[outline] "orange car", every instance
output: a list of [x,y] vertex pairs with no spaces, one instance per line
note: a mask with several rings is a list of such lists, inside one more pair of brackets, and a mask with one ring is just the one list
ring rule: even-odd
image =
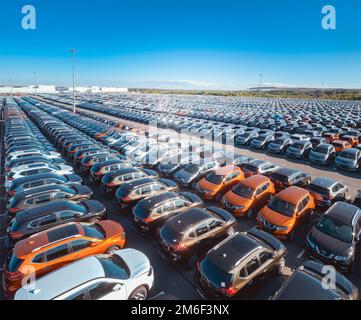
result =
[[196,190],[204,199],[211,200],[215,200],[219,201],[221,198],[221,196],[233,186],[246,178],[243,172],[238,166],[232,165],[227,166],[221,167],[214,171],[210,173],[204,178],[198,182],[196,186]]
[[347,142],[351,144],[352,147],[356,147],[359,143],[359,141],[357,137],[349,135],[346,135],[342,137],[342,140]]
[[352,146],[349,142],[341,140],[336,140],[331,143],[334,147],[336,151],[336,153],[339,153],[346,149],[351,148],[352,148]]
[[251,218],[255,209],[258,208],[263,207],[274,194],[276,193],[274,185],[270,179],[262,175],[254,175],[244,180],[238,184],[231,190],[227,192],[224,196],[222,200],[222,206],[236,216],[247,216],[247,218]]
[[2,277],[3,291],[7,297],[12,297],[15,292],[21,287],[24,277],[32,273],[39,277],[74,261],[91,255],[105,253],[110,253],[125,246],[125,234],[122,226],[116,222],[108,220],[103,220],[93,224],[85,223],[77,223],[73,222],[61,225],[33,235],[16,243],[14,249],[7,254]]
[[280,238],[293,240],[295,232],[295,229],[300,222],[305,218],[310,219],[314,209],[315,209],[315,202],[308,190],[295,186],[291,186],[277,194],[260,212],[257,217],[257,222],[260,228],[265,230]]

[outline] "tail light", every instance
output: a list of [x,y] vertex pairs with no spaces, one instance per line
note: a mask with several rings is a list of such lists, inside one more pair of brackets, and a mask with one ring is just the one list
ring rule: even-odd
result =
[[237,289],[231,286],[227,288],[223,288],[222,287],[221,292],[224,294],[228,296],[234,296],[238,291]]
[[115,183],[111,182],[109,183],[107,183],[106,186],[109,187],[114,187],[117,185]]
[[8,211],[12,214],[16,213],[17,212],[23,210],[20,208],[15,208],[17,207],[13,208],[8,208]]
[[100,171],[96,171],[98,172],[94,172],[93,175],[101,175],[103,173]]
[[127,196],[119,198],[124,202],[128,202],[131,201],[131,198]]
[[143,220],[144,223],[152,223],[150,222],[154,221],[154,219],[149,217],[145,218]]
[[24,274],[23,273],[19,271],[14,271],[16,272],[8,272],[6,273],[7,277],[10,281],[17,281],[21,280],[24,276]]
[[9,237],[12,239],[18,239],[22,237],[24,235],[20,232],[9,232]]
[[187,248],[185,244],[181,243],[176,244],[172,245],[173,250],[176,251],[181,251]]
[[12,190],[8,192],[8,196],[11,197],[13,197],[15,195],[16,191],[14,190]]

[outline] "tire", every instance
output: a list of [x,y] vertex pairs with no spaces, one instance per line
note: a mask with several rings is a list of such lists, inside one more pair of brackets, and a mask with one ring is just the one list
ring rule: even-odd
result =
[[128,299],[131,300],[146,300],[148,295],[148,291],[146,287],[144,286],[140,286],[134,290],[131,294]]
[[251,219],[252,218],[254,214],[254,210],[253,209],[249,209],[246,214],[246,218],[249,219]]
[[106,254],[112,254],[113,252],[122,249],[118,246],[112,246],[110,247],[106,250]]
[[193,254],[188,258],[187,262],[187,266],[189,269],[193,269],[195,266],[198,260],[198,256],[197,254]]
[[285,263],[286,261],[284,257],[282,257],[277,265],[276,270],[277,275],[282,275],[283,273],[283,271],[285,267]]
[[233,225],[232,227],[228,228],[227,233],[226,231],[227,236],[230,236],[234,234],[235,232],[236,234],[236,229]]

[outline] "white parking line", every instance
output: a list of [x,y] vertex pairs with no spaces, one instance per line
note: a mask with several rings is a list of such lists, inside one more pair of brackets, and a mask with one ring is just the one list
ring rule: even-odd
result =
[[297,259],[299,259],[304,255],[305,251],[306,250],[303,250],[298,254]]

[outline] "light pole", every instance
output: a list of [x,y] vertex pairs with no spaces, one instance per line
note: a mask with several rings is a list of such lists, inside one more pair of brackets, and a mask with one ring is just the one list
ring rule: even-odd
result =
[[34,76],[34,88],[35,96],[37,96],[37,72],[35,72],[37,71],[33,72]]
[[72,59],[73,75],[73,113],[76,113],[75,104],[75,57],[76,49],[71,49],[72,55]]

